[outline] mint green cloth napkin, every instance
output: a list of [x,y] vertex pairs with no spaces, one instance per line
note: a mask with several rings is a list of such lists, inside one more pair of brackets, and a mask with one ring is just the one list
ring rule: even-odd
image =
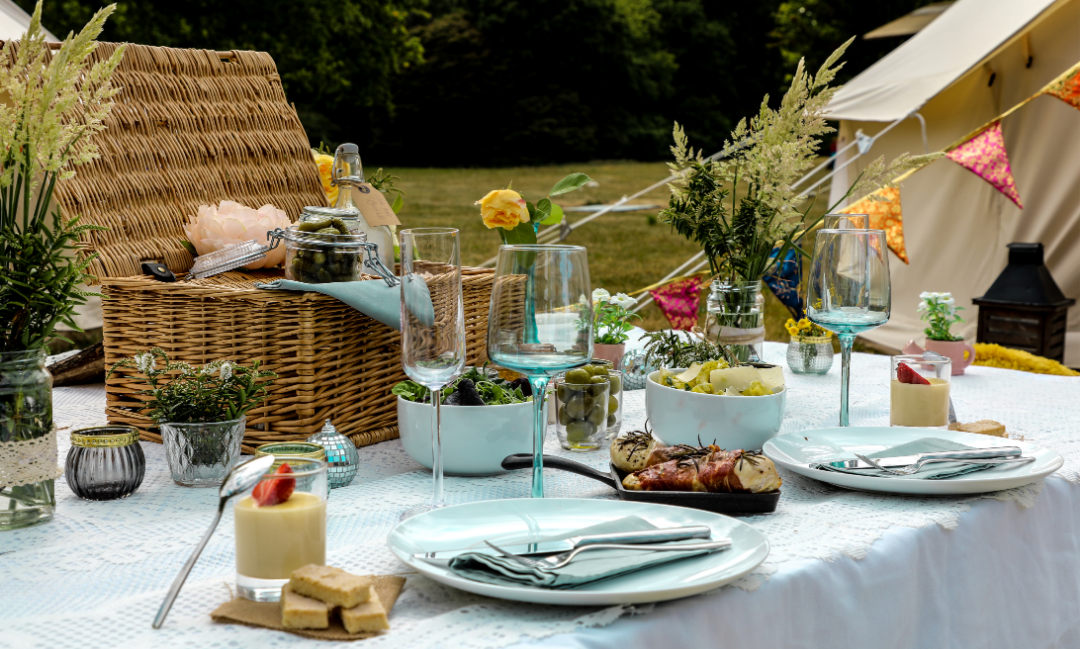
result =
[[[397,286],[391,287],[381,280],[371,280],[314,284],[288,280],[277,280],[267,283],[255,283],[256,288],[271,290],[285,290],[318,292],[336,298],[360,312],[396,330],[401,331],[400,305],[402,289]],[[427,286],[424,282],[409,282],[406,287],[407,295],[407,304],[411,311],[424,326],[432,326],[434,322],[434,312]]]
[[[450,561],[449,569],[457,575],[471,580],[506,586],[528,586],[552,589],[568,589],[709,552],[701,550],[682,552],[653,552],[637,550],[596,550],[580,554],[568,565],[557,570],[531,568],[513,559],[479,553],[462,554]],[[653,525],[635,515],[558,535],[544,538],[539,541],[562,540],[577,536],[658,529]],[[701,543],[701,539],[670,543]]]
[[[835,467],[825,463],[830,461],[855,459],[853,454],[823,459],[823,463],[811,464],[811,468],[864,476],[870,476],[886,478],[920,479],[937,480],[951,478],[999,466],[992,464],[963,464],[947,462],[926,463],[920,471],[909,476],[898,476],[875,469],[852,470]],[[874,453],[865,456],[874,459],[885,457],[905,456],[933,452],[967,450],[974,448],[963,444],[938,438],[922,438]]]

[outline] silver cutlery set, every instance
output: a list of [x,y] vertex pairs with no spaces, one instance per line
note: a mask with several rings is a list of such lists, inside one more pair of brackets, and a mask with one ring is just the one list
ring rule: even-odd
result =
[[[731,539],[723,538],[702,543],[663,545],[657,544],[696,539],[711,539],[711,529],[706,526],[688,526],[684,527],[573,537],[565,540],[509,545],[501,547],[489,541],[483,541],[489,548],[477,547],[413,554],[413,558],[438,566],[446,566],[456,557],[466,554],[481,554],[504,557],[515,561],[526,567],[555,570],[566,566],[582,553],[595,550],[687,551],[719,551],[731,547]],[[488,548],[496,552],[488,552]]]
[[1003,446],[987,448],[925,453],[910,455],[879,458],[872,458],[856,453],[856,459],[831,461],[823,464],[838,469],[849,470],[879,470],[891,475],[906,476],[915,474],[928,465],[945,462],[972,465],[989,465],[1020,464],[1032,462],[1036,458],[1022,456],[1022,451],[1019,447]]

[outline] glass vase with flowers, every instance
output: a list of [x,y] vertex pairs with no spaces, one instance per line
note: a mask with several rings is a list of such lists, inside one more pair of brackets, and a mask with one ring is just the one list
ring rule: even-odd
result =
[[[757,115],[740,121],[720,153],[707,157],[692,148],[682,127],[675,123],[672,170],[675,175],[668,207],[659,213],[659,219],[702,248],[714,278],[708,304],[707,331],[711,338],[729,349],[737,361],[758,360],[765,334],[761,283],[793,249],[799,256],[809,256],[800,243],[804,234],[818,225],[822,217],[809,217],[813,203],[806,189],[798,186],[816,164],[823,137],[835,130],[826,122],[826,108],[838,88],[831,85],[841,66],[839,60],[850,43],[850,39],[827,58],[815,75],[808,72],[800,60],[789,87],[776,108],[771,107],[766,96]],[[882,157],[870,164],[829,211],[854,194],[861,195],[887,185],[907,170],[924,165],[941,155],[917,156],[901,155],[887,165]]]
[[790,317],[784,326],[791,338],[788,346],[786,358],[790,370],[797,374],[826,374],[832,366],[834,353],[831,339],[832,333],[822,328],[805,317],[797,321]]

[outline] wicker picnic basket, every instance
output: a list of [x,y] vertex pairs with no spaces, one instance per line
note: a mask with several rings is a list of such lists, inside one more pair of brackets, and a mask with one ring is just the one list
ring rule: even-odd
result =
[[[58,185],[55,196],[64,218],[81,215],[83,222],[107,226],[109,231],[87,233],[82,244],[99,256],[93,267],[109,299],[103,300],[105,365],[153,347],[163,348],[172,359],[197,364],[225,358],[248,364],[257,359],[278,375],[265,402],[248,413],[245,449],[270,441],[301,440],[318,431],[328,417],[359,446],[397,437],[395,398],[389,393],[393,384],[405,378],[400,366],[400,334],[330,297],[319,294],[254,289],[253,283],[283,276],[280,271],[232,272],[201,280],[166,283],[141,274],[141,262],[157,260],[179,274],[194,262],[179,242],[185,238],[181,224],[202,205],[230,199],[256,208],[270,202],[295,219],[304,205],[327,205],[303,127],[284,94],[274,61],[267,53],[205,51],[130,45],[112,81],[122,89],[105,131],[96,140],[102,156]],[[484,355],[493,272],[480,269],[463,270],[468,362],[477,363]],[[109,422],[137,425],[144,439],[160,442],[153,422],[144,413],[138,392],[146,387],[128,368],[114,373],[106,383]],[[118,45],[102,43],[93,60],[107,58]]]

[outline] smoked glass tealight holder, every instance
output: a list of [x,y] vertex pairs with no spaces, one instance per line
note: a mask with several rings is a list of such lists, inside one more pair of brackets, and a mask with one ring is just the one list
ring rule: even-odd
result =
[[126,498],[137,490],[145,476],[145,457],[139,442],[139,431],[132,426],[114,425],[77,429],[71,433],[71,445],[66,458],[64,474],[70,489],[79,498],[96,501]]
[[951,374],[951,360],[942,357],[917,354],[892,356],[890,378],[890,426],[943,427],[948,426]]
[[289,463],[292,474],[269,472],[262,477],[257,489],[286,489],[290,480],[294,488],[286,501],[259,506],[251,492],[237,499],[234,506],[237,582],[239,595],[252,601],[279,601],[282,587],[296,569],[310,564],[325,565],[326,549],[326,525],[327,463],[321,460],[297,456],[277,456],[282,463]]

